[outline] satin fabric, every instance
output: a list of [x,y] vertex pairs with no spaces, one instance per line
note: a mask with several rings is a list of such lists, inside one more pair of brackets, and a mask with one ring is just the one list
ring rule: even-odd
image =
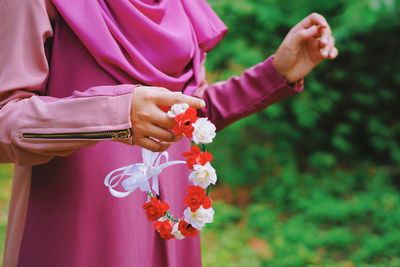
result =
[[70,1],[62,0],[51,0],[74,32],[99,64],[120,83],[140,83],[148,85],[164,87],[174,91],[184,91],[191,95],[200,83],[200,66],[205,52],[210,50],[219,42],[226,32],[227,28],[210,7],[205,0],[163,0],[156,2],[133,0],[76,0],[72,5]]

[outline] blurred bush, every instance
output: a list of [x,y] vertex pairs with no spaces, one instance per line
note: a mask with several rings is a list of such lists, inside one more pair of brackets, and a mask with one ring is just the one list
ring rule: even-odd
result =
[[[292,1],[286,0],[208,0],[231,30],[223,41],[208,57],[209,80],[222,80],[241,73],[245,69],[263,60],[274,52],[290,28],[311,12],[317,12],[325,16],[332,27],[340,53],[336,60],[324,63],[307,76],[305,91],[270,107],[264,111],[236,123],[220,132],[215,142],[210,149],[218,152],[214,163],[219,173],[219,183],[231,186],[235,192],[244,188],[251,191],[251,201],[240,208],[220,202],[216,203],[216,220],[223,223],[208,227],[205,237],[217,243],[208,248],[205,240],[205,262],[213,266],[229,266],[217,258],[209,256],[220,253],[212,248],[226,243],[223,235],[236,229],[238,237],[230,242],[244,244],[243,252],[236,244],[232,249],[235,255],[249,254],[259,260],[241,266],[400,266],[400,166],[400,52],[400,2],[396,0],[319,1],[303,0]],[[260,256],[252,246],[254,237],[264,240],[268,257]]]
[[11,191],[12,179],[11,180],[12,172],[12,164],[0,164],[0,262],[3,262],[3,255],[4,245],[6,230],[8,215],[8,208]]
[[400,98],[400,53],[398,52],[400,31],[400,2],[394,0],[320,1],[300,0],[296,1],[284,0],[238,0],[234,1],[220,0],[209,0],[230,29],[230,33],[216,49],[209,54],[207,62],[211,79],[222,80],[234,74],[238,75],[243,70],[261,61],[274,52],[289,29],[309,13],[316,12],[323,14],[332,26],[340,54],[336,60],[324,63],[316,69],[307,77],[305,91],[244,120],[221,132],[215,146],[225,152],[225,157],[219,157],[217,164],[224,169],[224,180],[232,185],[258,182],[271,174],[289,166],[303,170],[313,169],[318,170],[339,166],[350,168],[364,161],[387,165],[396,168],[400,162],[400,106],[398,102]]

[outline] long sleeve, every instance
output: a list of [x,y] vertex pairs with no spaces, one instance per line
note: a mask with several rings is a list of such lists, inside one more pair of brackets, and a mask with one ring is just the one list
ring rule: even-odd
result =
[[[48,63],[46,58],[45,43],[53,34],[49,15],[51,5],[44,0],[0,0],[0,16],[1,20],[0,37],[0,162],[11,162],[23,165],[32,165],[45,163],[55,156],[65,156],[82,147],[93,145],[104,139],[112,139],[131,144],[130,131],[131,127],[130,116],[130,104],[134,85],[102,86],[90,88],[84,92],[75,92],[72,96],[65,98],[54,98],[43,95],[49,71]],[[125,131],[126,135],[108,135],[88,138],[81,134],[113,132]],[[53,138],[43,138],[31,134],[51,134]],[[72,138],[62,138],[61,134],[79,134]]]
[[202,98],[206,101],[206,106],[202,111],[216,126],[219,130],[244,117],[259,111],[287,97],[302,91],[303,89],[303,80],[297,82],[294,86],[290,86],[275,69],[272,64],[273,57],[269,57],[268,59],[247,70],[239,77],[233,77],[229,80],[208,85],[204,84],[196,91],[195,96]]

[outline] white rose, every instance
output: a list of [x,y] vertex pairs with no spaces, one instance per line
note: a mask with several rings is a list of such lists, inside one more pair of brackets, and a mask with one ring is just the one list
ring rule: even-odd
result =
[[182,234],[179,230],[178,228],[179,224],[179,222],[176,222],[174,225],[172,230],[171,233],[176,239],[180,240],[185,238],[184,234],[183,236]]
[[193,140],[196,144],[203,143],[201,144],[206,144],[211,143],[213,139],[216,135],[215,130],[216,132],[216,128],[214,124],[210,122],[207,118],[199,118],[193,125],[194,129],[193,136]]
[[213,220],[214,211],[211,207],[207,209],[204,209],[203,206],[199,206],[201,207],[194,212],[191,211],[189,207],[185,209],[184,214],[184,220],[198,230],[202,229],[206,223],[210,223],[214,221]]
[[202,187],[203,189],[207,188],[210,184],[215,184],[217,180],[217,176],[215,170],[209,162],[208,162],[204,165],[197,164],[193,166],[193,170],[190,174],[188,179],[193,182],[194,185]]
[[167,116],[170,118],[174,118],[175,116],[185,112],[188,107],[189,109],[189,105],[185,103],[181,103],[183,104],[174,104],[167,113]]

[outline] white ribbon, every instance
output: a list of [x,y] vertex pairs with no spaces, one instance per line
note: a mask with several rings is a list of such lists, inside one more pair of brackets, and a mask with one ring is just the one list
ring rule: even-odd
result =
[[[168,161],[169,155],[166,151],[162,153],[156,152],[152,152],[142,148],[142,153],[143,163],[137,163],[116,169],[110,172],[105,178],[104,183],[109,189],[110,193],[114,196],[120,198],[126,197],[131,193],[139,188],[142,192],[150,191],[150,185],[148,180],[152,177],[152,188],[157,195],[159,195],[159,191],[158,176],[164,168],[174,165],[187,163],[184,161]],[[125,191],[119,191],[115,189],[120,183]],[[165,161],[163,164],[159,164],[164,157]]]

